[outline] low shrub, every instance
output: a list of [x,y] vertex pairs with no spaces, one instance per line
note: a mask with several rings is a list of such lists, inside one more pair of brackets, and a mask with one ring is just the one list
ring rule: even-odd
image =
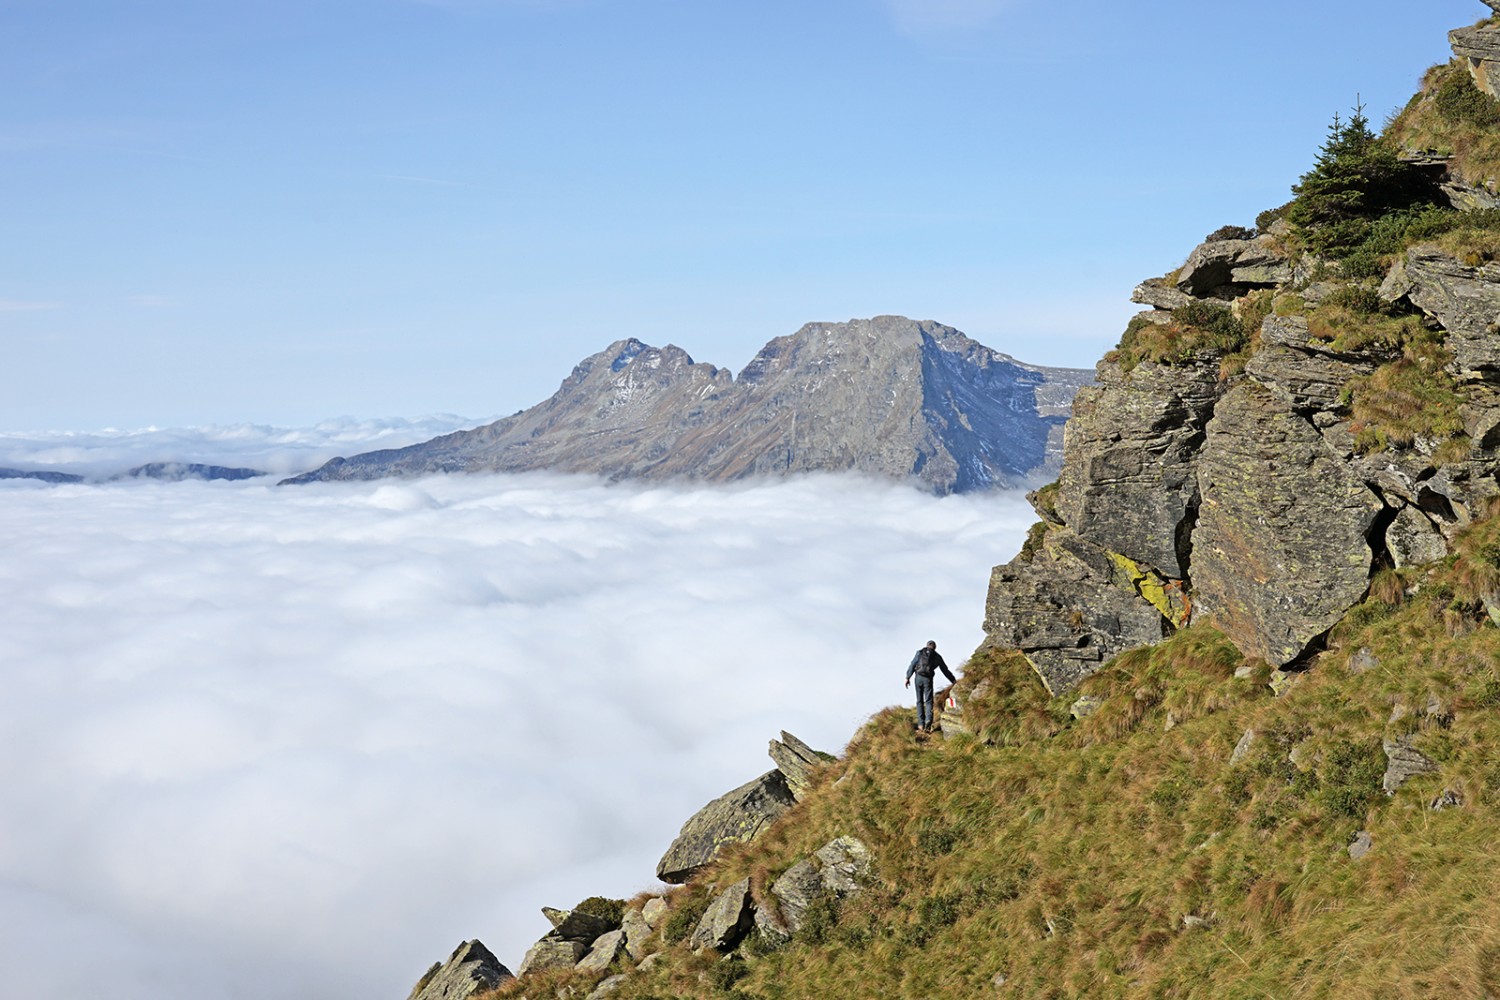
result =
[[582,901],[574,907],[575,911],[601,918],[618,927],[624,914],[625,906],[625,900],[593,896]]
[[1455,124],[1467,124],[1483,128],[1500,124],[1500,102],[1475,86],[1469,71],[1447,73],[1433,92],[1433,108],[1444,121]]
[[1205,238],[1205,242],[1212,242],[1228,240],[1248,240],[1253,238],[1256,234],[1254,230],[1236,225],[1226,225],[1214,231]]

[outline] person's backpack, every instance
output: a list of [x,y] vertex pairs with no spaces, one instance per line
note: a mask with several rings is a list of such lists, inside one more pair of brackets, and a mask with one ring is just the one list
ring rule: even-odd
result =
[[934,670],[931,664],[931,655],[933,651],[925,647],[919,651],[916,672],[923,676],[930,677],[934,675]]

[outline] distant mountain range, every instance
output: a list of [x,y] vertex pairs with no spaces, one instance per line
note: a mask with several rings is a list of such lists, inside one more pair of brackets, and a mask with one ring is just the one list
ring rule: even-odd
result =
[[317,470],[282,481],[286,484],[464,472],[562,471],[603,475],[615,479],[693,479],[711,481],[815,471],[852,471],[919,482],[937,493],[1021,486],[1052,478],[1061,459],[1061,431],[1077,389],[1094,381],[1092,371],[1029,366],[938,323],[885,316],[842,323],[813,323],[768,343],[737,377],[672,346],[656,348],[635,339],[621,340],[580,363],[550,399],[484,427],[447,434],[418,445],[334,459]]
[[10,468],[0,468],[0,479],[31,479],[53,484],[80,483],[94,481],[115,481],[123,479],[151,479],[169,481],[196,480],[241,480],[267,475],[264,471],[248,468],[228,467],[198,463],[154,462],[132,468],[124,472],[111,476],[93,478],[79,474],[53,471],[22,470]]

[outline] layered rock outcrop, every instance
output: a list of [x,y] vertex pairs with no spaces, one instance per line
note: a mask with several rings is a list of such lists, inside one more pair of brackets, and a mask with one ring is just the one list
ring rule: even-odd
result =
[[[1455,29],[1448,34],[1455,55],[1465,60],[1476,85],[1490,96],[1500,98],[1500,75],[1496,74],[1500,66],[1500,29],[1485,25]],[[1500,15],[1500,7],[1488,0],[1483,1]]]
[[[993,572],[985,622],[987,644],[1022,650],[1050,691],[1063,694],[1121,651],[1159,641],[1192,621],[1211,621],[1247,656],[1290,671],[1321,647],[1329,630],[1366,595],[1377,572],[1441,560],[1455,537],[1500,491],[1500,263],[1436,243],[1412,246],[1378,277],[1345,277],[1339,264],[1298,248],[1285,221],[1258,233],[1226,227],[1192,251],[1178,272],[1139,284],[1132,298],[1152,310],[1133,321],[1120,348],[1098,365],[1096,385],[1080,389],[1064,434],[1064,459],[1056,485],[1031,495],[1041,518],[1018,557]],[[1483,26],[1454,33],[1455,50],[1482,80],[1488,51],[1500,29]],[[1423,173],[1439,205],[1448,182],[1441,158]]]

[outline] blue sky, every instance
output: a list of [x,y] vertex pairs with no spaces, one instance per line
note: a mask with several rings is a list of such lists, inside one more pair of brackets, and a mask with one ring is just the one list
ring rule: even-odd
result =
[[763,342],[808,322],[892,313],[942,320],[1026,361],[1087,366],[1119,336],[1136,280],[1172,269],[1207,231],[1281,202],[1310,161],[1330,117],[1362,95],[1376,123],[1410,95],[1422,70],[1447,56],[1445,32],[1487,13],[1477,0],[1057,4],[1028,0],[271,0],[0,0],[0,225],[0,345],[7,377],[0,426],[8,431],[237,422],[306,423],[333,416],[500,415],[544,399],[579,359],[624,336],[683,346],[696,358],[738,370]]

